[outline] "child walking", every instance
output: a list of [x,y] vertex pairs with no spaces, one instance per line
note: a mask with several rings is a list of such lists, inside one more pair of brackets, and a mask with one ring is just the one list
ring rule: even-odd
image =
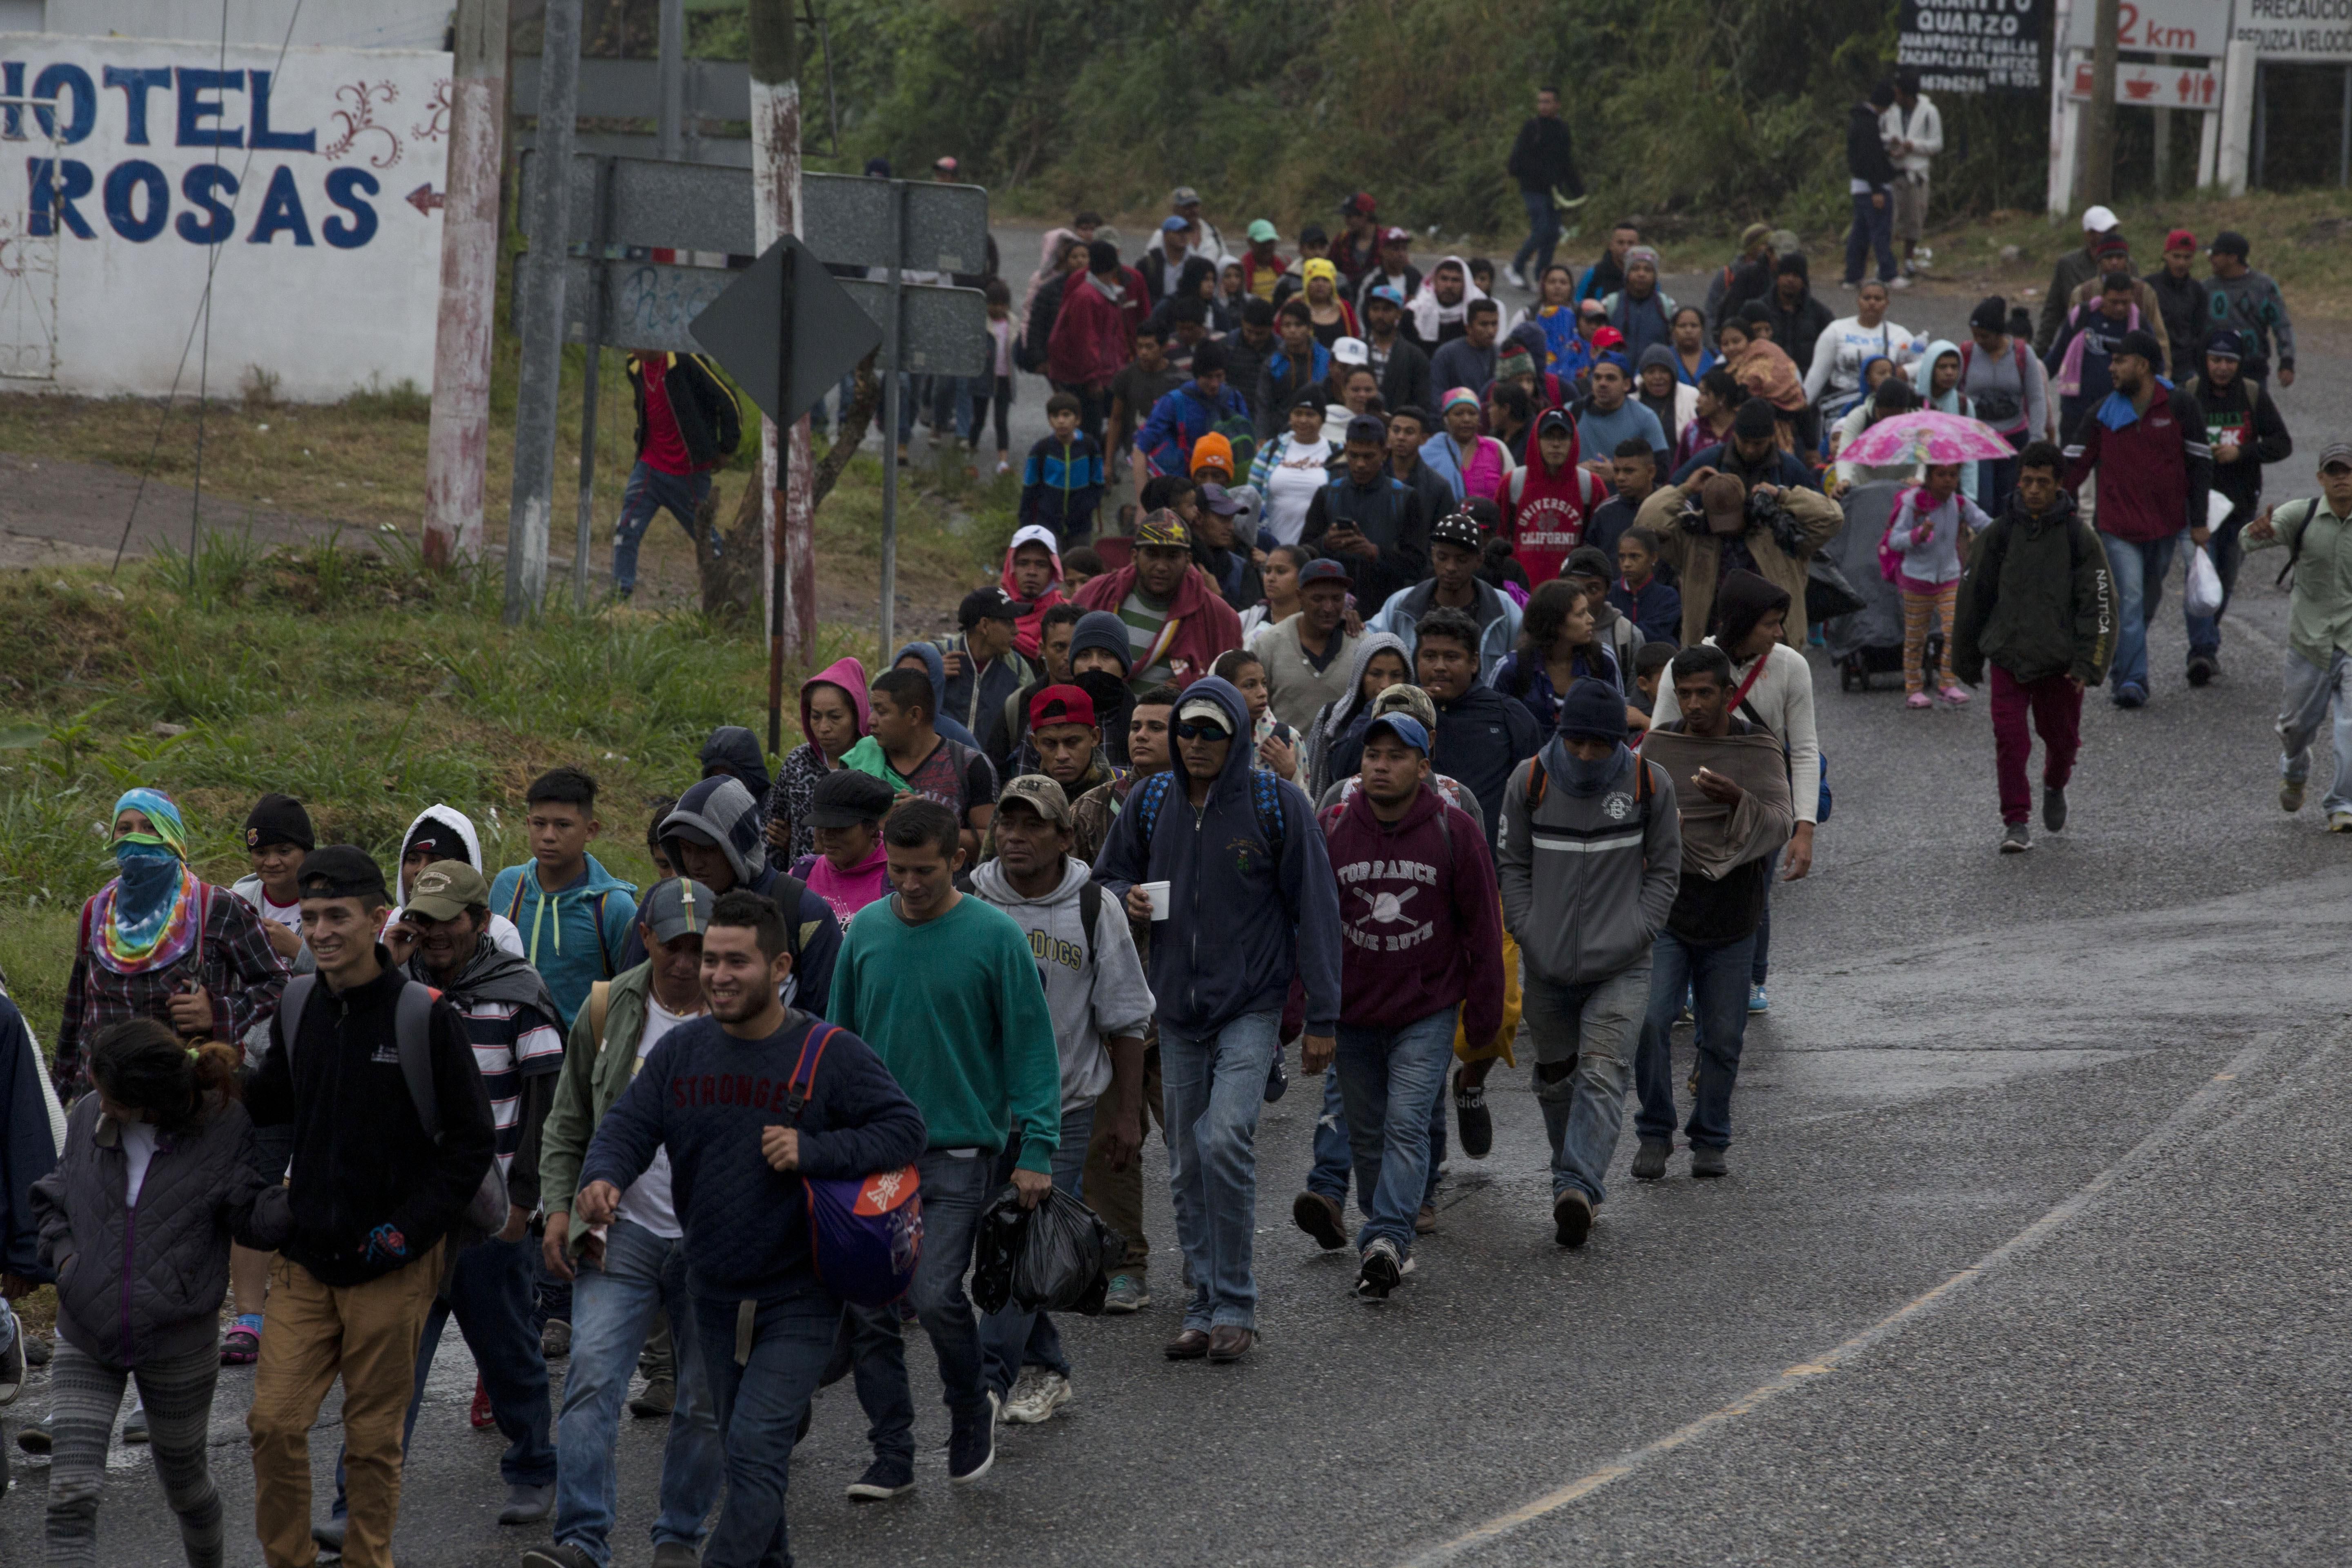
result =
[[1081,408],[1077,397],[1056,392],[1045,404],[1051,432],[1034,444],[1024,462],[1018,521],[1021,527],[1042,526],[1051,529],[1064,550],[1090,538],[1105,486],[1105,468],[1100,445],[1079,430]]
[[70,1111],[61,1163],[32,1188],[43,1263],[58,1273],[58,1342],[52,1364],[53,1456],[45,1531],[49,1564],[97,1564],[97,1516],[110,1428],[128,1378],[135,1377],[146,1409],[156,1474],[178,1521],[191,1568],[215,1568],[224,1562],[223,1509],[207,1468],[206,1434],[220,1358],[214,1336],[227,1282],[231,1240],[268,1252],[286,1239],[284,1195],[255,1213],[268,1188],[252,1163],[253,1127],[238,1098],[238,1047],[216,1040],[190,1047],[163,1021],[140,1017],[111,1026],[96,1039],[89,1068],[95,1089]]
[[[1920,710],[1933,706],[1928,687],[1938,688],[1945,701],[1958,706],[1970,701],[1970,693],[1952,676],[1950,665],[1956,601],[1963,569],[1963,553],[1968,539],[1989,525],[1987,515],[1960,492],[1960,465],[1930,465],[1923,484],[1899,499],[1885,537],[1886,549],[1901,559],[1894,573],[1904,607],[1904,664],[1907,707]],[[1931,622],[1945,638],[1935,670],[1923,668]]]

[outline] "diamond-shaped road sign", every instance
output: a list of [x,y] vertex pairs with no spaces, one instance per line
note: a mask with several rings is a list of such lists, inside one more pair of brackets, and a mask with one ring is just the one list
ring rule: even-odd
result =
[[[782,426],[792,424],[883,342],[883,328],[854,301],[798,236],[782,235],[688,324],[691,336],[724,367],[759,407]],[[790,386],[782,386],[782,345],[790,306]],[[788,255],[792,258],[789,290],[786,279]]]

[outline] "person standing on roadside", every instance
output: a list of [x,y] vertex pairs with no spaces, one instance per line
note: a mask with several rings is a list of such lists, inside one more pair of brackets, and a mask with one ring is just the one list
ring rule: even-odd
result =
[[1535,758],[1514,771],[1505,795],[1497,867],[1505,926],[1517,941],[1524,972],[1523,1008],[1536,1058],[1534,1085],[1549,1140],[1555,1240],[1568,1248],[1583,1245],[1605,1191],[1604,1177],[1615,1147],[1643,1018],[1651,994],[1652,945],[1676,899],[1681,857],[1675,785],[1664,770],[1628,749],[1624,702],[1598,682],[1579,682],[1563,700],[1559,728]]
[[612,571],[614,593],[624,603],[633,595],[641,539],[659,511],[667,510],[688,534],[696,553],[717,557],[720,542],[715,521],[705,517],[715,469],[739,447],[741,431],[740,411],[732,395],[700,355],[654,352],[628,355],[624,366],[635,403],[635,456],[626,484],[614,539]]
[[1896,171],[1892,191],[1892,234],[1903,243],[1902,274],[1906,278],[1916,276],[1919,242],[1924,238],[1929,204],[1930,173],[1934,157],[1943,150],[1943,134],[1939,111],[1933,100],[1921,91],[1920,74],[1916,67],[1902,67],[1895,73],[1893,102],[1881,112],[1881,134]]
[[1882,80],[1849,109],[1845,134],[1845,153],[1853,217],[1846,241],[1844,285],[1853,289],[1864,281],[1864,265],[1875,251],[1878,281],[1892,289],[1899,284],[1892,245],[1893,192],[1898,171],[1887,150],[1881,118],[1895,102],[1894,85]]
[[[663,1039],[709,1012],[701,986],[703,943],[719,896],[688,878],[658,883],[636,913],[648,960],[596,986],[570,1034],[540,1151],[541,1197],[547,1217],[541,1254],[550,1275],[572,1282],[572,1337],[556,1436],[559,1468],[552,1544],[525,1552],[521,1568],[607,1568],[619,1501],[614,1443],[630,1376],[657,1314],[671,1324],[676,1389],[658,1484],[659,1513],[651,1527],[655,1568],[694,1568],[706,1520],[721,1489],[724,1468],[703,1358],[698,1352],[681,1223],[668,1154],[659,1150],[621,1196],[601,1237],[583,1222],[575,1235],[571,1216],[583,1163],[597,1129]],[[887,790],[864,774],[839,773],[825,781],[856,781]]]
[[1175,713],[1172,768],[1129,791],[1096,873],[1139,921],[1167,911],[1150,952],[1151,989],[1158,999],[1171,1187],[1179,1235],[1194,1283],[1181,1331],[1163,1349],[1169,1360],[1237,1361],[1255,1344],[1257,1289],[1253,1268],[1255,1205],[1255,1134],[1293,975],[1305,986],[1305,1055],[1311,1070],[1329,1063],[1339,1005],[1340,913],[1324,844],[1310,805],[1295,785],[1254,767],[1246,701],[1232,685],[1213,677],[1189,687]]
[[1575,163],[1570,130],[1559,117],[1560,100],[1557,87],[1541,87],[1536,92],[1533,116],[1522,125],[1508,158],[1506,173],[1517,182],[1529,224],[1529,233],[1504,273],[1514,288],[1528,289],[1529,262],[1538,277],[1550,266],[1560,231],[1554,198],[1555,193],[1571,199],[1581,198],[1586,192]]
[[2293,440],[2265,387],[2242,374],[2242,342],[2234,329],[2216,330],[2205,344],[2202,372],[2182,384],[2203,412],[2213,464],[2212,489],[2231,500],[2231,510],[2206,546],[2222,586],[2221,606],[2212,616],[2189,616],[2189,647],[2188,678],[2192,687],[2207,684],[2219,670],[2220,622],[2232,595],[2242,559],[2242,531],[2260,510],[2263,467],[2292,456]]
[[2182,531],[2201,549],[2210,538],[2207,506],[2213,468],[2205,416],[2193,395],[2165,384],[2156,370],[2165,357],[2153,334],[2136,329],[2122,334],[2108,363],[2113,390],[2084,416],[2068,437],[2064,488],[2074,495],[2095,472],[2098,477],[2096,522],[2113,574],[2119,626],[2110,679],[2113,705],[2128,710],[2143,708],[2150,698],[2147,637]]
[[2318,477],[2321,495],[2269,510],[2248,526],[2245,536],[2252,546],[2285,545],[2293,584],[2279,727],[2282,749],[2279,804],[2290,814],[2299,811],[2305,797],[2313,742],[2333,702],[2336,773],[2322,805],[2330,833],[2352,833],[2352,442],[2336,440],[2320,453]]

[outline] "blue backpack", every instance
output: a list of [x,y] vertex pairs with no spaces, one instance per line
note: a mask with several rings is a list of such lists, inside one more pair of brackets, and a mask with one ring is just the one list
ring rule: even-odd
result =
[[[911,1282],[919,1255],[923,1226],[918,1170],[912,1164],[853,1179],[803,1177],[813,1267],[822,1285],[847,1302],[868,1308],[884,1306],[903,1297]],[[785,1121],[796,1124],[810,1095],[824,1047],[838,1027],[812,1026],[788,1083]]]
[[[1253,768],[1250,773],[1254,806],[1262,835],[1265,838],[1272,859],[1278,865],[1284,852],[1285,825],[1276,774],[1264,769]],[[1162,805],[1177,779],[1172,767],[1146,778],[1131,794],[1125,808],[1140,813],[1140,833],[1147,858]]]

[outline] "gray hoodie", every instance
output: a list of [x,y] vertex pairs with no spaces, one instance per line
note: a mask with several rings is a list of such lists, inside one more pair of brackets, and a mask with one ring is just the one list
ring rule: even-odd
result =
[[[1530,973],[1557,984],[1590,984],[1612,977],[1646,957],[1675,901],[1681,873],[1681,839],[1674,784],[1663,769],[1620,746],[1615,770],[1599,790],[1580,796],[1567,784],[1565,744],[1556,735],[1534,759],[1514,769],[1504,793],[1497,868],[1505,923]],[[1541,798],[1530,807],[1530,785],[1542,773]],[[1648,770],[1647,789],[1637,790],[1636,768]]]
[[1060,1058],[1062,1114],[1095,1103],[1109,1087],[1113,1071],[1106,1042],[1116,1037],[1143,1037],[1156,1005],[1118,898],[1106,889],[1096,931],[1085,931],[1080,910],[1080,890],[1093,876],[1087,862],[1069,857],[1060,884],[1045,899],[1030,900],[1015,892],[998,860],[985,862],[971,877],[975,895],[1010,916],[1022,928],[1035,958],[1047,999]]

